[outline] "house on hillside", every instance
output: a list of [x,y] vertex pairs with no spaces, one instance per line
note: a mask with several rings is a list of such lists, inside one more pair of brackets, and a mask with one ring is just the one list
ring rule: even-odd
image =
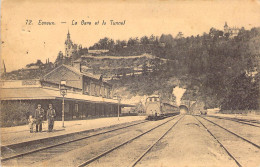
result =
[[229,37],[233,38],[233,37],[237,36],[239,32],[239,28],[237,27],[229,27],[227,24],[227,22],[225,22],[224,29],[224,34],[229,34]]

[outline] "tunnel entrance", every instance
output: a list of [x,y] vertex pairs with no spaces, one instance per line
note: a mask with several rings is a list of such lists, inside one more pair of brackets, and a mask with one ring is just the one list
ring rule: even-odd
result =
[[188,114],[189,112],[189,111],[188,107],[184,105],[181,105],[179,106],[180,114]]

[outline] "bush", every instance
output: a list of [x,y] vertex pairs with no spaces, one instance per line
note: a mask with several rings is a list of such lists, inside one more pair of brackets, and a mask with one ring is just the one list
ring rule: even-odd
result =
[[3,103],[2,101],[1,106],[1,123],[0,121],[1,127],[7,127],[20,125],[24,125],[29,121],[27,121],[31,110],[29,110],[33,107],[31,104],[25,103],[14,102],[12,103]]

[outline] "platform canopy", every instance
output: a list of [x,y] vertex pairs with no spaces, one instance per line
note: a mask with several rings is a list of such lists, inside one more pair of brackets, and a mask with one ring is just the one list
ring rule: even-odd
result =
[[[64,98],[60,95],[60,91],[56,89],[45,88],[39,87],[32,87],[28,88],[4,88],[0,89],[0,100],[4,100],[2,101],[9,100],[48,100],[53,99],[53,100],[57,99],[61,99]],[[114,99],[110,99],[101,97],[98,97],[81,94],[80,93],[68,92],[66,96],[65,95],[65,100],[78,101],[88,102],[97,103],[101,103],[118,104],[118,101]],[[132,107],[135,105],[130,104],[120,103],[120,106],[125,107]]]

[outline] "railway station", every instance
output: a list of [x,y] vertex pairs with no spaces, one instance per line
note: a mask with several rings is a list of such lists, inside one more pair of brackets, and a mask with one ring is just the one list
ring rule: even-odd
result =
[[19,104],[28,106],[28,113],[36,109],[38,104],[41,104],[44,110],[47,110],[49,104],[53,104],[55,110],[57,115],[57,120],[61,120],[62,115],[63,101],[64,99],[64,104],[65,120],[71,120],[88,118],[103,117],[116,116],[121,113],[121,107],[131,107],[135,105],[120,103],[119,99],[115,99],[113,91],[112,85],[102,80],[102,76],[96,76],[86,73],[80,72],[80,65],[69,66],[67,65],[61,65],[45,75],[42,79],[26,80],[13,80],[1,81],[1,93],[0,98],[3,106]]
[[260,167],[260,11],[260,0],[222,1],[218,0],[162,1],[75,1],[65,0],[59,1],[5,0],[1,5],[0,108],[0,119],[1,167],[146,167]]
[[[95,76],[81,71],[81,64],[74,64],[74,66],[62,65],[49,72],[42,79],[1,81],[1,102],[2,106],[14,105],[27,106],[28,113],[34,110],[39,103],[46,109],[48,105],[52,103],[57,113],[53,132],[47,132],[47,122],[43,121],[43,128],[41,133],[29,133],[28,125],[1,128],[1,133],[5,136],[1,141],[1,150],[2,156],[1,161],[4,166],[26,166],[30,165],[39,166],[114,166],[149,166],[153,164],[164,166],[176,165],[181,166],[190,164],[192,159],[194,166],[257,166],[260,162],[260,143],[259,139],[260,117],[256,115],[250,116],[224,114],[216,112],[212,114],[200,108],[205,105],[201,102],[192,102],[183,99],[179,106],[163,101],[159,95],[151,95],[146,98],[144,111],[145,115],[120,117],[123,107],[133,107],[133,104],[121,103],[119,99],[115,99],[112,85],[104,81],[101,76]],[[66,121],[65,126],[62,117],[64,111]]]

